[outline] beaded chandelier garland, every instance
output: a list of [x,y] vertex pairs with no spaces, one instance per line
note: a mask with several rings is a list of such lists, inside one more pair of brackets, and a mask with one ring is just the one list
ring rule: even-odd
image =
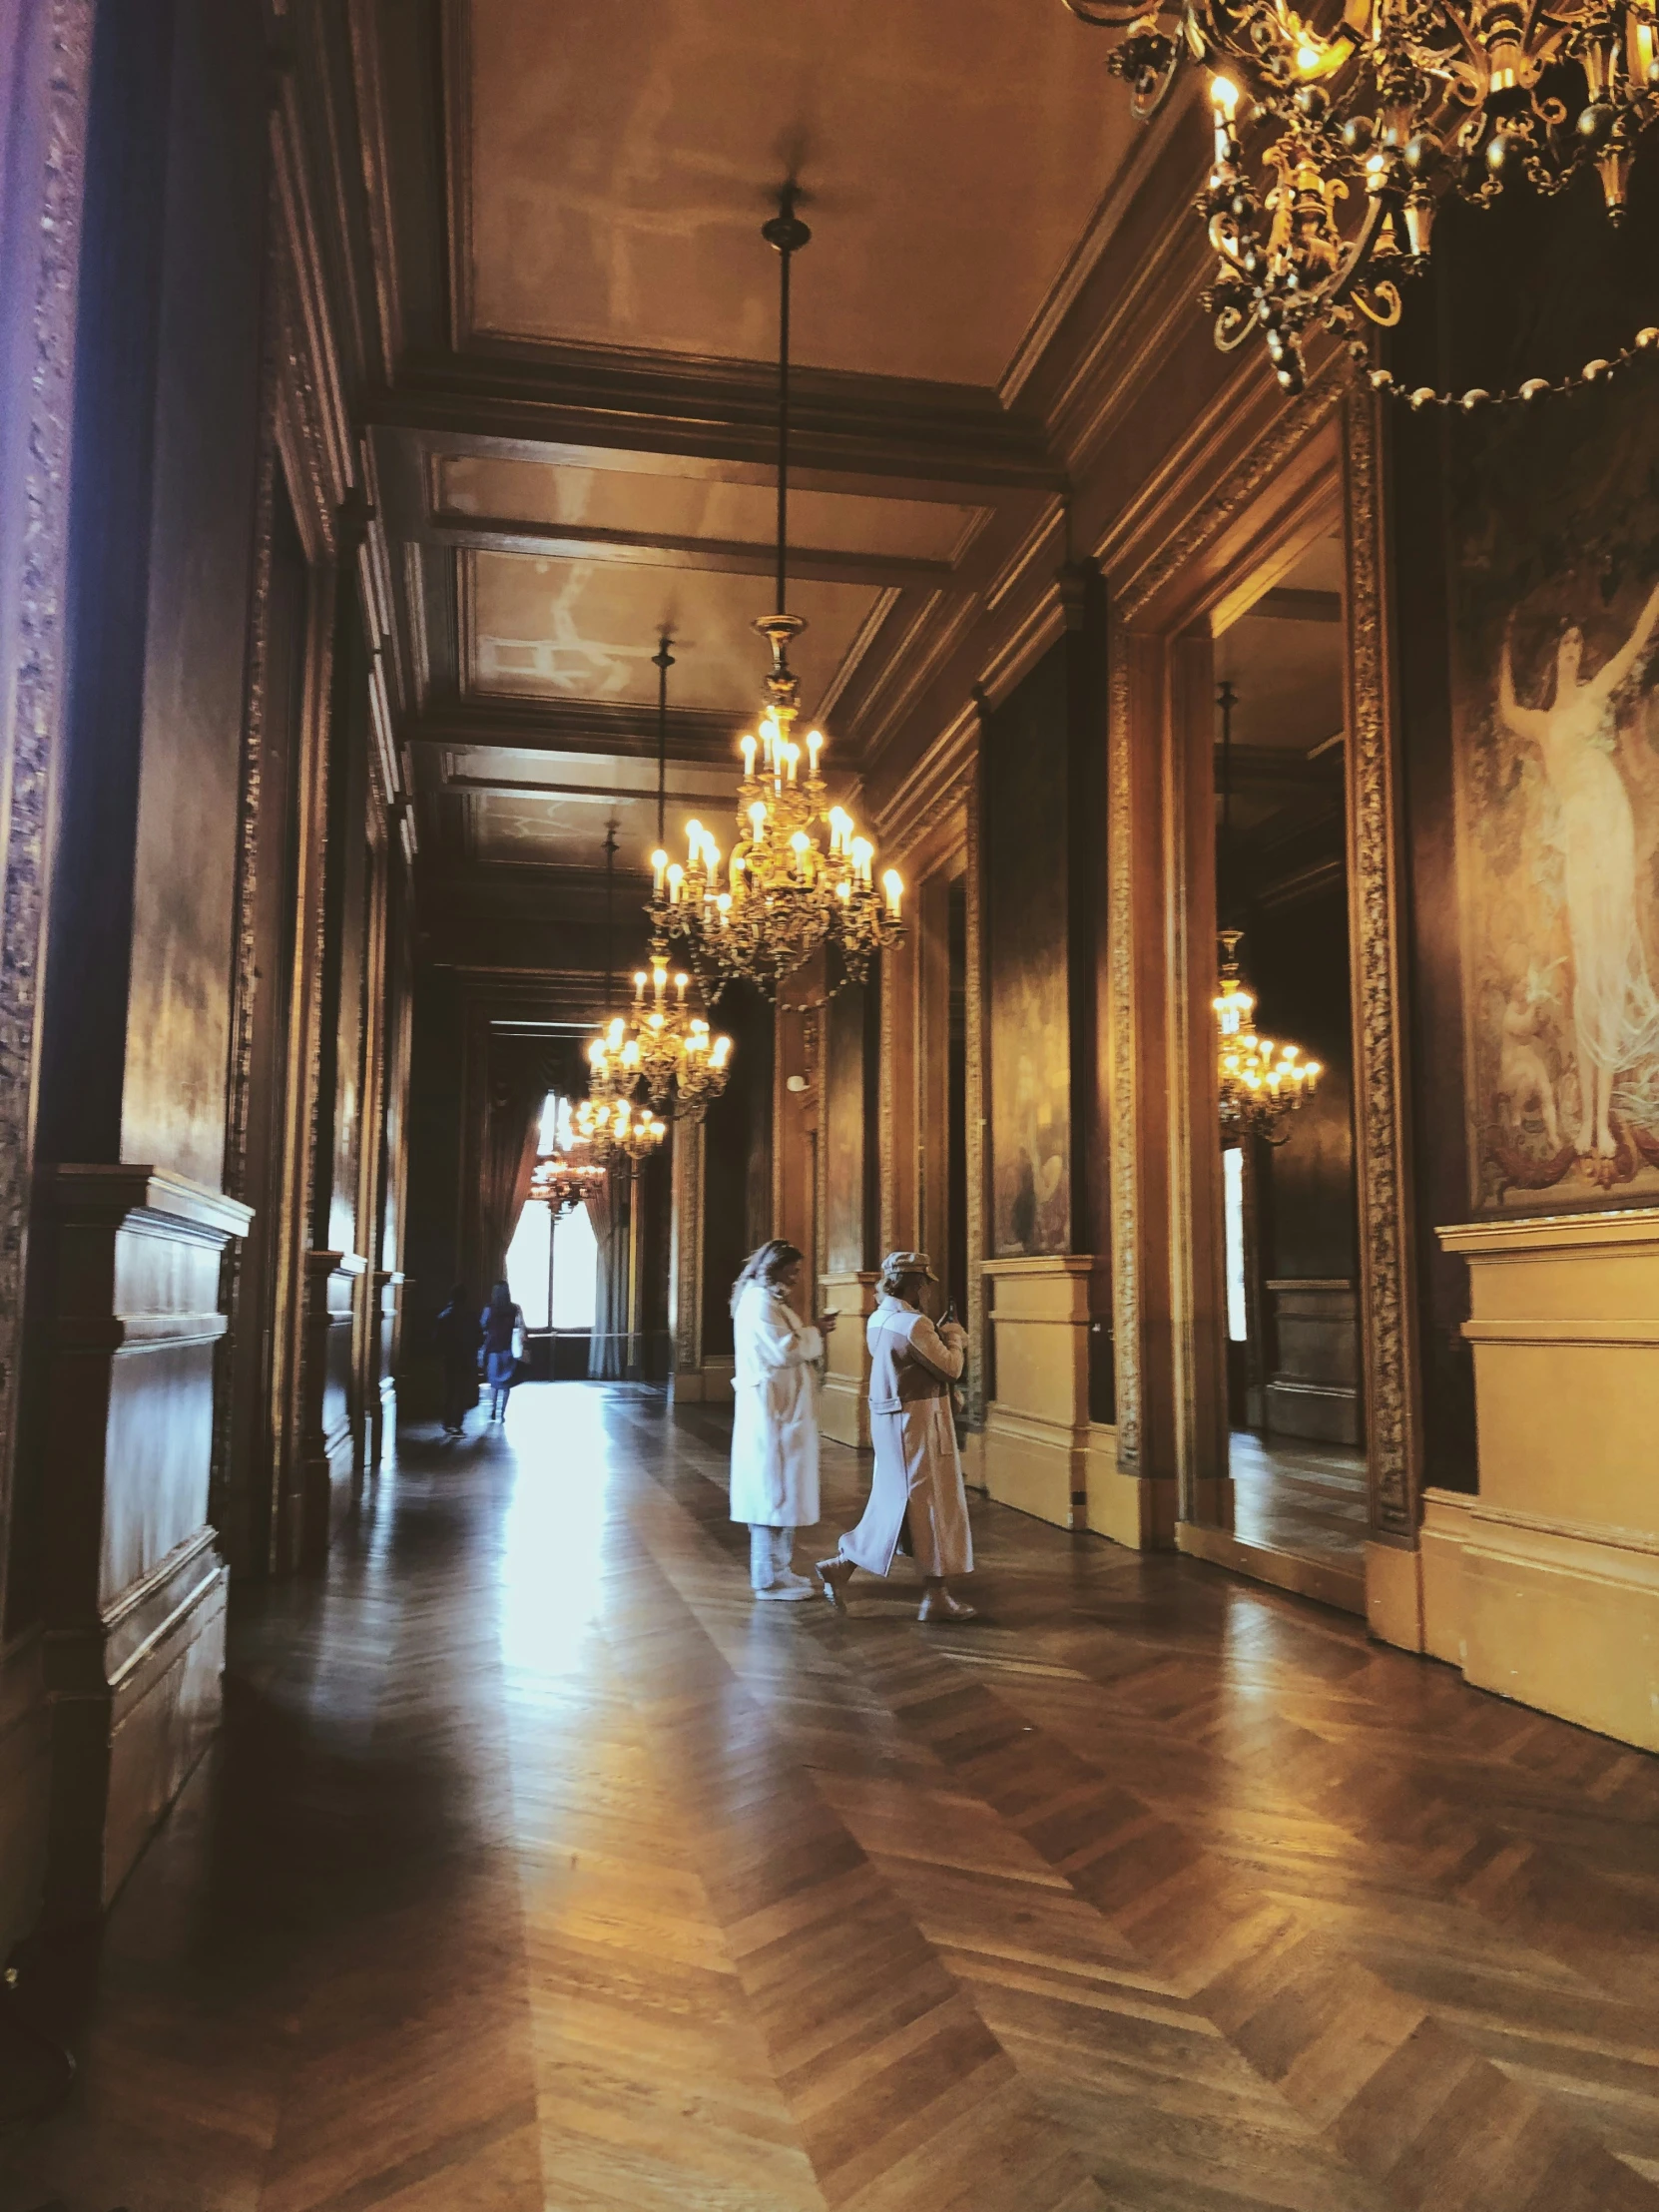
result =
[[[1321,324],[1369,360],[1368,325],[1389,327],[1401,318],[1399,282],[1427,270],[1434,216],[1448,194],[1484,206],[1514,177],[1551,196],[1587,169],[1597,175],[1609,221],[1622,221],[1640,140],[1659,115],[1659,14],[1651,0],[1346,0],[1307,20],[1283,0],[1169,0],[1146,8],[1110,0],[1064,0],[1080,21],[1118,34],[1106,66],[1129,83],[1134,114],[1146,121],[1164,102],[1184,56],[1212,70],[1213,163],[1197,206],[1219,259],[1203,301],[1223,351],[1261,335],[1288,394],[1304,388],[1304,340]],[[1659,347],[1659,331],[1647,329],[1614,358],[1594,361],[1557,389],[1599,380]],[[1553,387],[1534,377],[1513,393],[1404,393],[1416,406],[1534,398]],[[1249,162],[1237,128],[1243,110],[1254,110]],[[1395,387],[1381,369],[1372,378],[1380,391]]]
[[776,604],[779,610],[754,624],[773,651],[758,731],[742,737],[744,772],[738,789],[737,831],[724,887],[720,846],[698,821],[687,825],[688,860],[671,863],[664,848],[654,854],[653,924],[684,949],[712,1000],[730,981],[749,980],[772,998],[785,978],[823,947],[831,954],[827,990],[865,980],[873,953],[900,940],[902,881],[890,868],[875,886],[873,846],[840,807],[830,807],[819,767],[825,736],[813,729],[802,745],[794,735],[800,712],[800,683],[789,662],[789,645],[806,629],[805,619],[787,612],[790,313],[792,258],[812,237],[795,211],[796,187],[784,189],[780,214],[761,233],[781,258],[781,277]]
[[[1231,927],[1220,929],[1219,990],[1213,1002],[1218,1028],[1219,1119],[1224,1138],[1243,1140],[1256,1136],[1277,1147],[1289,1137],[1288,1117],[1315,1093],[1323,1069],[1320,1062],[1304,1058],[1298,1046],[1259,1036],[1254,1029],[1255,997],[1242,980],[1237,952],[1244,931]],[[1223,720],[1223,816],[1220,850],[1224,866],[1231,858],[1231,767],[1232,711],[1238,697],[1230,681],[1222,683],[1217,694]]]

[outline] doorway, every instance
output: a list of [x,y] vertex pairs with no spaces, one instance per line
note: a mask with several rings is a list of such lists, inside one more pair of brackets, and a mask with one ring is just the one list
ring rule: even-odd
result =
[[[556,1220],[547,1205],[533,1199],[524,1205],[505,1257],[510,1296],[524,1314],[530,1376],[537,1381],[585,1380],[589,1374],[590,1348],[597,1315],[599,1248],[590,1212],[582,1203]],[[572,1099],[551,1091],[544,1102],[537,1143],[538,1158],[571,1150],[574,1140]]]
[[1234,1563],[1263,1578],[1363,1612],[1367,1514],[1346,829],[1344,545],[1335,517],[1286,564],[1276,560],[1257,594],[1235,592],[1214,632],[1216,908],[1219,929],[1242,931],[1236,951],[1259,1037],[1321,1065],[1317,1084],[1298,1106],[1259,1113],[1252,1127],[1221,1127],[1227,1339],[1224,1365]]

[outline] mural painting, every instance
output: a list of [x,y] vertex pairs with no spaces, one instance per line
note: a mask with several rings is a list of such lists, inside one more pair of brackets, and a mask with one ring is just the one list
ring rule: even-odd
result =
[[1050,655],[993,716],[986,734],[987,789],[983,835],[986,871],[992,1185],[992,1251],[995,1257],[1064,1253],[1070,1242],[1070,1072],[1067,979],[1067,904],[1065,867],[1053,830],[1064,809],[1064,673],[1058,652]]
[[1457,823],[1472,1204],[1482,1210],[1627,1203],[1659,1198],[1659,413],[1645,379],[1506,420],[1463,460],[1453,547]]

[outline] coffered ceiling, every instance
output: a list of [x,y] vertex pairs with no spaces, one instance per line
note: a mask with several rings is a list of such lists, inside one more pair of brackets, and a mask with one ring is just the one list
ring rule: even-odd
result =
[[1052,0],[357,0],[374,11],[384,226],[375,248],[391,358],[368,407],[374,497],[393,545],[411,708],[399,733],[411,765],[423,866],[556,871],[598,866],[608,820],[618,821],[619,865],[637,872],[655,839],[655,648],[672,636],[671,833],[694,805],[719,821],[768,658],[752,624],[773,610],[778,260],[759,235],[786,177],[797,181],[815,238],[796,266],[789,607],[809,622],[796,654],[807,710],[830,732],[827,763],[852,798],[902,719],[918,670],[1059,513],[1065,474],[1017,392],[1100,243],[1102,215],[1146,143],[1104,67],[1102,43]]

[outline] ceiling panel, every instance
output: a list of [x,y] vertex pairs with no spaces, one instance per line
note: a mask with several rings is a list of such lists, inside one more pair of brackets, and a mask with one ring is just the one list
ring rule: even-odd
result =
[[[605,562],[481,552],[463,555],[463,587],[470,593],[471,681],[476,691],[520,697],[635,702],[654,709],[658,678],[652,659],[664,629],[674,637],[677,662],[670,679],[674,706],[732,712],[737,721],[754,718],[770,651],[750,625],[772,611],[773,587],[768,578],[636,567]],[[869,587],[806,582],[791,590],[791,608],[810,624],[792,657],[803,682],[803,699],[810,714],[882,595]]]
[[[655,800],[642,798],[601,808],[585,802],[494,792],[468,794],[474,853],[484,861],[595,869],[604,867],[607,823],[617,821],[619,866],[634,875],[649,865],[649,854],[656,844]],[[632,884],[618,889],[618,910],[627,903]]]
[[[721,483],[700,477],[552,465],[463,455],[438,461],[436,504],[440,510],[495,519],[726,541],[772,542],[776,527],[776,493],[765,485]],[[983,510],[940,502],[898,500],[791,489],[790,528],[793,544],[834,551],[870,551],[935,560],[949,560]]]
[[825,367],[988,385],[996,382],[1135,139],[1127,98],[1104,72],[1104,42],[1050,0],[471,0],[468,202],[472,322],[485,333],[761,360],[776,354],[777,262],[758,236],[782,176],[793,171],[807,188],[814,243],[797,265],[795,357]]

